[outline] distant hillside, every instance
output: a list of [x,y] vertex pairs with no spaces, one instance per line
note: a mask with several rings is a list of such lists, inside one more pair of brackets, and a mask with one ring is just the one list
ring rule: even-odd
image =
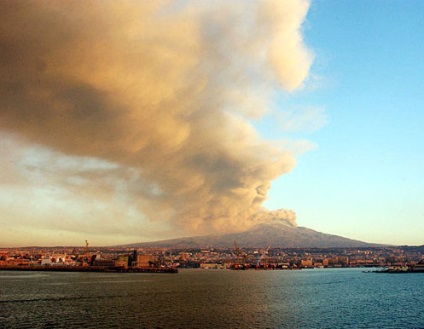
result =
[[265,247],[270,245],[274,248],[280,247],[283,248],[326,248],[349,247],[365,247],[378,246],[380,245],[346,238],[339,236],[321,233],[304,227],[294,227],[278,223],[271,224],[261,224],[245,232],[218,235],[198,236],[151,242],[129,244],[128,247],[150,247],[183,248],[201,248],[205,247],[224,248],[232,248],[235,240],[240,247]]

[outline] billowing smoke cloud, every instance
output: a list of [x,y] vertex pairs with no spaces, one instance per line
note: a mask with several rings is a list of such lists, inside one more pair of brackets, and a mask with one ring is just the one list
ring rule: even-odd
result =
[[[313,58],[302,42],[301,26],[309,6],[308,1],[65,1],[25,2],[3,1],[0,5],[0,130],[19,135],[29,143],[41,145],[61,154],[108,163],[99,171],[81,169],[68,174],[82,181],[100,181],[99,174],[126,175],[131,177],[120,181],[140,211],[150,219],[165,222],[182,228],[195,229],[199,233],[240,229],[276,217],[295,224],[295,214],[289,211],[266,212],[261,208],[272,180],[292,169],[294,160],[291,154],[259,138],[250,121],[266,113],[269,99],[280,88],[290,91],[302,86]],[[117,190],[117,185],[110,182],[101,184],[101,191]],[[75,178],[69,188],[78,188]]]
[[296,220],[296,215],[294,211],[286,209],[272,210],[259,209],[252,217],[253,220],[258,223],[277,223],[297,227]]

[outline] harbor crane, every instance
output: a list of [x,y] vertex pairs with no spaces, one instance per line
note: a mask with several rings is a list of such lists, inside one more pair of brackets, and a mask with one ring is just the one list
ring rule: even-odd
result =
[[236,241],[234,241],[234,246],[237,258],[237,264],[240,264],[240,249],[237,245]]
[[246,261],[245,259],[245,255],[243,255],[244,259],[244,262],[242,263],[240,258],[241,248],[239,248],[235,240],[234,243],[234,247],[237,258],[237,262],[234,264],[233,264],[231,268],[240,270],[241,269],[245,269],[245,265]]

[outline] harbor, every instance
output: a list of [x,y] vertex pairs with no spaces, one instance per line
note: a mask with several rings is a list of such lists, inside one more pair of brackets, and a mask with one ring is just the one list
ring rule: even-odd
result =
[[391,267],[387,267],[375,271],[371,271],[371,272],[376,273],[391,273],[395,274],[418,273],[424,273],[424,263],[418,263],[420,264],[413,265],[399,266]]
[[172,274],[174,273],[178,273],[178,269],[174,268],[167,267],[163,268],[147,267],[143,268],[141,267],[127,268],[116,267],[94,266],[32,266],[25,265],[21,266],[0,266],[0,271],[35,271],[58,272],[91,272],[114,273],[168,273]]

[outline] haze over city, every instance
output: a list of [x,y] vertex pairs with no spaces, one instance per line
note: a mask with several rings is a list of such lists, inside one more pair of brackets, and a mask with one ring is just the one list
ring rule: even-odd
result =
[[0,224],[2,228],[0,246],[47,245],[82,245],[87,238],[92,245],[114,245],[179,237],[246,230],[260,223],[278,222],[374,243],[423,245],[424,207],[421,199],[424,194],[423,99],[424,3],[417,1],[379,1],[365,2],[343,1],[210,1],[30,2],[2,1],[0,5]]

